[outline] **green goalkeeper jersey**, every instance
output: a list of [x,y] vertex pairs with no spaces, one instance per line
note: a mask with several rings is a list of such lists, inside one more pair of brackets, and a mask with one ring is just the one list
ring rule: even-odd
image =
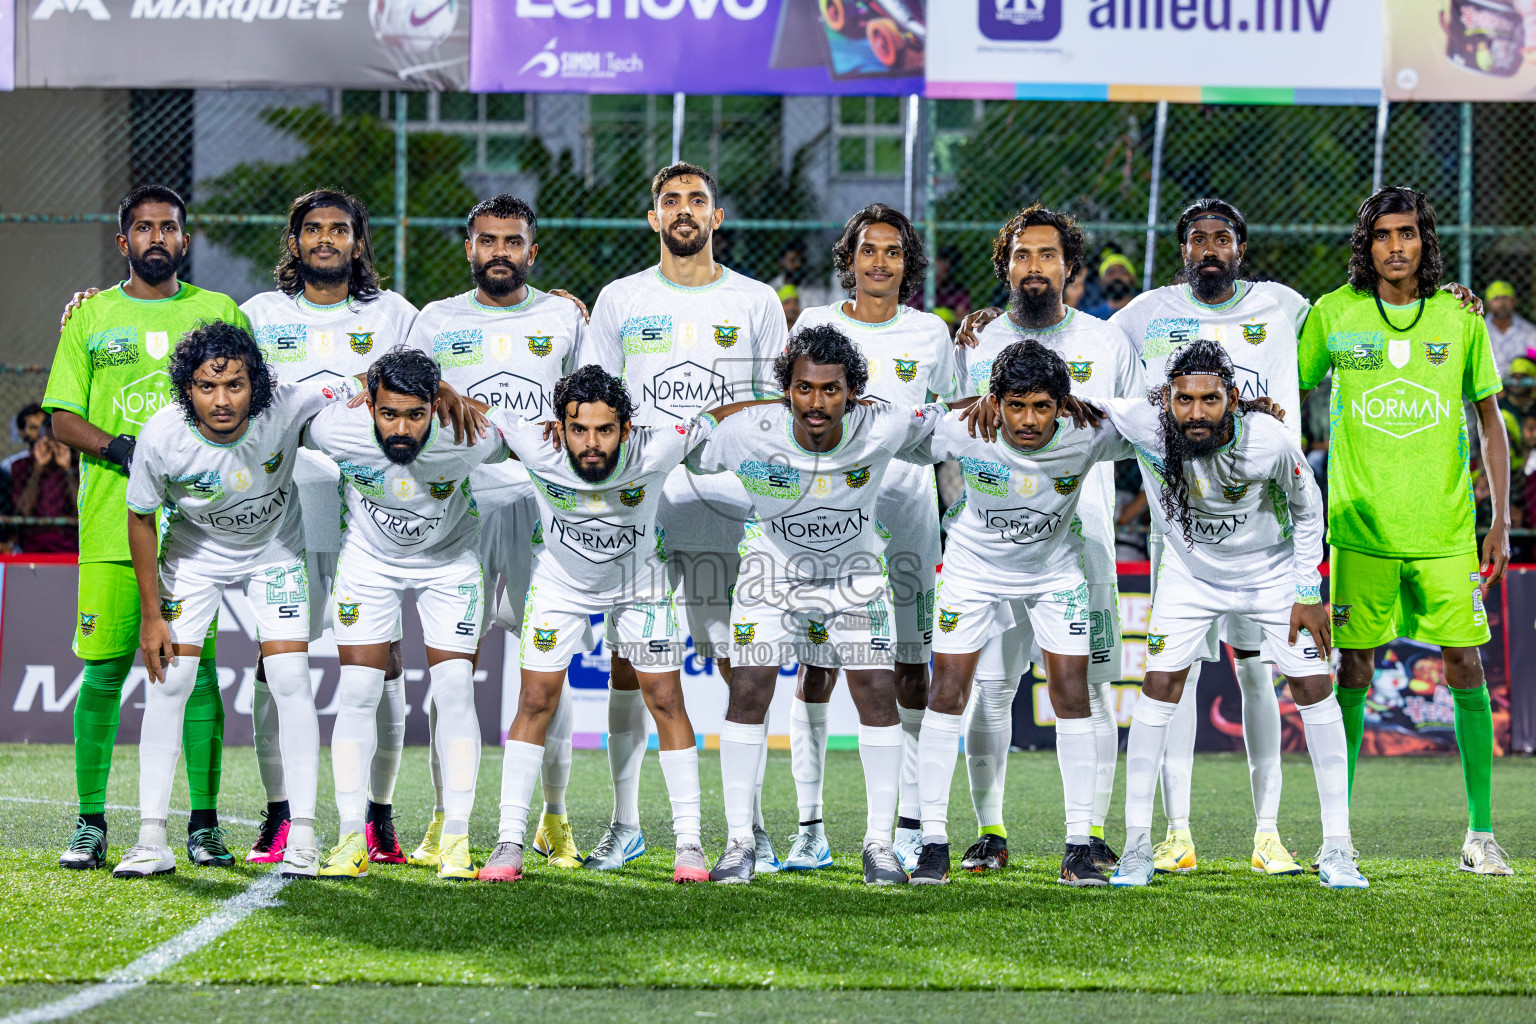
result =
[[[121,284],[86,301],[70,318],[62,332],[42,404],[47,411],[66,410],[77,414],[110,435],[137,435],[150,416],[174,399],[166,366],[180,337],[203,320],[223,320],[250,329],[247,319],[230,297],[182,282],[176,295],[161,300],[139,300],[124,294]],[[79,494],[80,562],[128,561],[126,471],[90,452],[81,455]]]
[[1475,512],[1469,468],[1469,441],[1462,404],[1496,394],[1502,387],[1483,318],[1464,310],[1450,293],[1438,291],[1422,305],[1383,306],[1388,325],[1373,295],[1359,293],[1347,284],[1316,302],[1300,336],[1298,357],[1301,389],[1313,388],[1333,369],[1328,485],[1329,544],[1342,548],[1393,558],[1443,557],[1476,551]]

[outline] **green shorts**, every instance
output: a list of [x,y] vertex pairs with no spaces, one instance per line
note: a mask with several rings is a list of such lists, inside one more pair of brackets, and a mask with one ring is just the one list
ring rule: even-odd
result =
[[1373,649],[1400,637],[1447,647],[1475,647],[1489,642],[1490,632],[1480,590],[1480,560],[1476,553],[1430,558],[1391,558],[1333,547],[1330,559],[1333,643],[1344,649]]
[[[78,565],[78,594],[77,617],[73,648],[78,658],[88,661],[106,660],[137,651],[140,645],[140,602],[137,583],[132,564],[127,562],[85,562]],[[216,652],[217,614],[203,642],[202,658],[212,657]]]

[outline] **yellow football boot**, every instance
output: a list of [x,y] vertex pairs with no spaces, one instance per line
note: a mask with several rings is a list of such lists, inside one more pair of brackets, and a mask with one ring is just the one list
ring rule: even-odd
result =
[[471,857],[467,834],[442,834],[437,873],[439,878],[450,880],[475,880],[478,876],[478,870]]
[[1272,876],[1286,876],[1303,874],[1304,869],[1283,845],[1277,833],[1267,832],[1255,834],[1255,843],[1251,858],[1251,870],[1256,873]]
[[369,857],[366,841],[362,833],[352,832],[344,836],[336,847],[330,850],[317,872],[318,877],[325,878],[352,879],[366,877],[368,873]]
[[1197,866],[1196,856],[1190,831],[1186,829],[1174,830],[1170,829],[1164,841],[1154,848],[1154,872],[1159,873],[1187,873],[1196,870]]
[[546,858],[551,866],[570,869],[578,868],[584,863],[575,843],[566,815],[543,814],[535,836],[533,852]]
[[440,855],[439,847],[444,819],[444,812],[434,812],[432,819],[420,844],[408,857],[408,861],[411,865],[434,867],[438,866]]

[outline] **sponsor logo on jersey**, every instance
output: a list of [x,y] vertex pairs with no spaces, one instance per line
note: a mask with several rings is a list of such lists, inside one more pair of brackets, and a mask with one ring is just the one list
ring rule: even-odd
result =
[[739,645],[745,645],[753,642],[755,635],[755,623],[740,623],[738,624],[733,624],[733,635],[735,643]]
[[192,517],[195,521],[211,528],[230,533],[243,534],[256,533],[280,516],[289,503],[290,490],[278,489],[258,496],[242,500],[237,504],[219,510],[199,512]]
[[691,418],[699,412],[719,406],[729,401],[729,393],[724,376],[693,361],[685,361],[669,367],[655,374],[650,382],[644,385],[642,399],[652,403],[662,412],[678,419]]
[[238,493],[243,493],[251,488],[254,482],[252,472],[248,467],[240,466],[228,475],[229,483],[231,489]]
[[367,355],[373,347],[373,332],[347,332],[350,347],[353,352],[359,355]]
[[482,332],[477,329],[438,333],[433,338],[433,357],[442,369],[476,366],[482,362]]
[[364,499],[364,511],[387,537],[402,547],[413,547],[421,545],[429,539],[442,520],[443,516],[425,516],[410,510],[379,505]]
[[1190,482],[1189,488],[1189,492],[1194,498],[1202,499],[1206,497],[1207,491],[1206,482],[1201,478],[1197,478]]
[[535,627],[533,643],[539,651],[548,652],[557,645],[558,627],[546,628]]
[[1375,331],[1345,331],[1328,334],[1327,342],[1331,360],[1337,368],[1357,370],[1375,370],[1381,368],[1384,362],[1382,335]]
[[739,326],[713,325],[714,341],[717,346],[723,348],[731,348],[737,343]]
[[832,551],[861,536],[864,525],[869,518],[863,511],[856,509],[817,508],[770,520],[770,529],[788,541],[802,547],[823,553]]
[[1023,506],[1010,508],[986,510],[980,508],[976,510],[988,529],[996,531],[1001,538],[1016,544],[1029,544],[1048,537],[1061,525],[1063,518],[1060,513],[1038,510]]
[[182,487],[194,498],[210,501],[217,501],[224,497],[225,493],[221,485],[220,474],[216,471],[205,471],[201,473],[174,478],[171,483]]
[[956,627],[962,613],[958,611],[950,611],[939,608],[939,629],[943,632],[947,633],[952,632]]
[[1248,484],[1240,485],[1223,485],[1223,495],[1228,502],[1235,503],[1242,500],[1246,495],[1249,488]]
[[627,488],[621,488],[619,494],[622,505],[629,507],[636,507],[644,501],[645,491],[643,484]]
[[1201,326],[1199,320],[1194,318],[1160,318],[1153,320],[1148,324],[1143,352],[1145,357],[1156,357],[1168,355],[1179,347],[1199,339]]
[[1014,493],[1022,497],[1026,497],[1035,493],[1037,486],[1036,478],[1032,475],[1023,475],[1013,479],[1011,488]]
[[360,613],[360,602],[337,602],[337,619],[343,626],[352,626],[358,621]]
[[489,405],[493,410],[504,409],[524,418],[538,418],[543,414],[547,404],[544,388],[538,381],[510,372],[503,371],[491,375],[470,385],[466,390],[469,397]]
[[446,500],[453,494],[457,481],[447,481],[445,482],[429,482],[428,486],[430,496],[436,500]]
[[552,336],[538,335],[530,335],[526,337],[529,350],[534,354],[543,357],[548,356],[552,350]]
[[910,360],[894,359],[896,374],[901,381],[905,382],[909,382],[915,379],[917,372],[918,364],[918,360]]
[[265,361],[269,363],[286,363],[303,362],[307,357],[307,327],[301,323],[258,325],[255,329],[255,338]]
[[263,461],[262,465],[266,473],[270,475],[276,472],[284,462],[285,456],[284,452],[280,451],[275,453],[268,459]]
[[1331,619],[1333,627],[1340,627],[1346,625],[1349,620],[1352,607],[1352,604],[1333,604],[1331,611]]
[[823,644],[827,642],[829,637],[828,628],[824,622],[813,620],[808,620],[807,625],[808,637],[811,643],[816,644]]
[[587,494],[584,503],[587,509],[594,512],[606,511],[609,507],[605,493],[597,492]]
[[1436,391],[1414,382],[1399,378],[1366,390],[1357,398],[1351,399],[1351,411],[1366,426],[1395,437],[1404,438],[1439,425],[1442,419],[1451,417],[1453,412],[1459,415],[1453,402],[1442,398]]
[[1226,516],[1217,516],[1200,513],[1191,518],[1191,532],[1195,543],[1204,544],[1220,544],[1235,533],[1238,527],[1242,526],[1248,518],[1247,514]]
[[174,390],[169,374],[163,369],[156,369],[122,386],[119,392],[113,399],[113,410],[128,423],[142,426],[151,416],[175,400]]
[[1008,486],[1011,473],[1007,466],[967,456],[959,456],[959,461],[968,486],[981,493],[1002,497],[1008,493]]
[[1078,488],[1081,477],[1081,474],[1061,477],[1053,478],[1055,492],[1064,496],[1069,496]]
[[383,470],[344,460],[339,467],[341,475],[347,479],[358,492],[369,497],[382,498],[384,493],[385,474]]
[[1154,655],[1161,654],[1165,648],[1167,639],[1167,634],[1161,634],[1149,633],[1147,637],[1147,649],[1148,653]]
[[575,508],[575,491],[547,480],[534,474],[529,474],[534,482],[544,493],[550,504],[556,508],[569,511]]
[[160,602],[160,610],[161,618],[166,621],[174,621],[180,618],[183,610],[183,600],[162,598]]
[[869,482],[870,476],[870,466],[863,466],[845,472],[845,478],[847,483],[850,488],[860,488],[864,486]]
[[138,361],[141,354],[136,327],[116,327],[90,335],[87,344],[93,369],[128,365]]
[[1265,323],[1260,322],[1256,323],[1242,323],[1243,339],[1251,345],[1260,345],[1266,340],[1267,330]]
[[1087,360],[1068,361],[1069,375],[1073,381],[1080,383],[1090,381],[1092,374],[1092,360]]
[[623,323],[620,329],[620,341],[625,355],[669,353],[672,349],[673,323],[670,315],[649,316],[631,317]]
[[1450,343],[1424,343],[1426,359],[1433,365],[1441,365],[1445,363],[1449,354]]
[[752,460],[743,462],[737,470],[737,474],[747,492],[752,494],[783,499],[795,499],[801,497],[800,471],[786,465]]
[[554,517],[552,524],[563,546],[587,560],[596,564],[608,563],[634,552],[647,532],[646,527],[616,525],[595,517],[572,522]]
[[96,629],[99,613],[91,613],[79,612],[79,629],[82,636],[89,636],[93,634]]
[[409,478],[401,477],[394,480],[391,485],[390,489],[392,493],[402,500],[409,500],[416,494],[414,481]]

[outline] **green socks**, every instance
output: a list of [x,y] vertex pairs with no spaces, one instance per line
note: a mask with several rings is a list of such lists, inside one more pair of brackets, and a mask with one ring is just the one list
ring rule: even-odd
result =
[[1468,806],[1469,830],[1477,832],[1491,832],[1491,771],[1493,752],[1493,725],[1487,688],[1486,684],[1470,689],[1450,688],[1455,704],[1454,718],[1455,736],[1459,747]]
[[1370,688],[1345,688],[1335,685],[1335,696],[1342,713],[1347,745],[1348,775],[1349,791],[1352,795],[1353,782],[1364,729],[1365,704]]
[[210,657],[200,661],[195,685],[186,705],[183,733],[183,750],[187,767],[191,811],[215,810],[220,786],[222,766],[222,746],[225,718],[225,711],[219,689],[215,659]]
[[74,712],[75,758],[79,812],[82,816],[104,814],[105,795],[119,721],[122,688],[134,660],[134,651],[111,659],[86,662]]

